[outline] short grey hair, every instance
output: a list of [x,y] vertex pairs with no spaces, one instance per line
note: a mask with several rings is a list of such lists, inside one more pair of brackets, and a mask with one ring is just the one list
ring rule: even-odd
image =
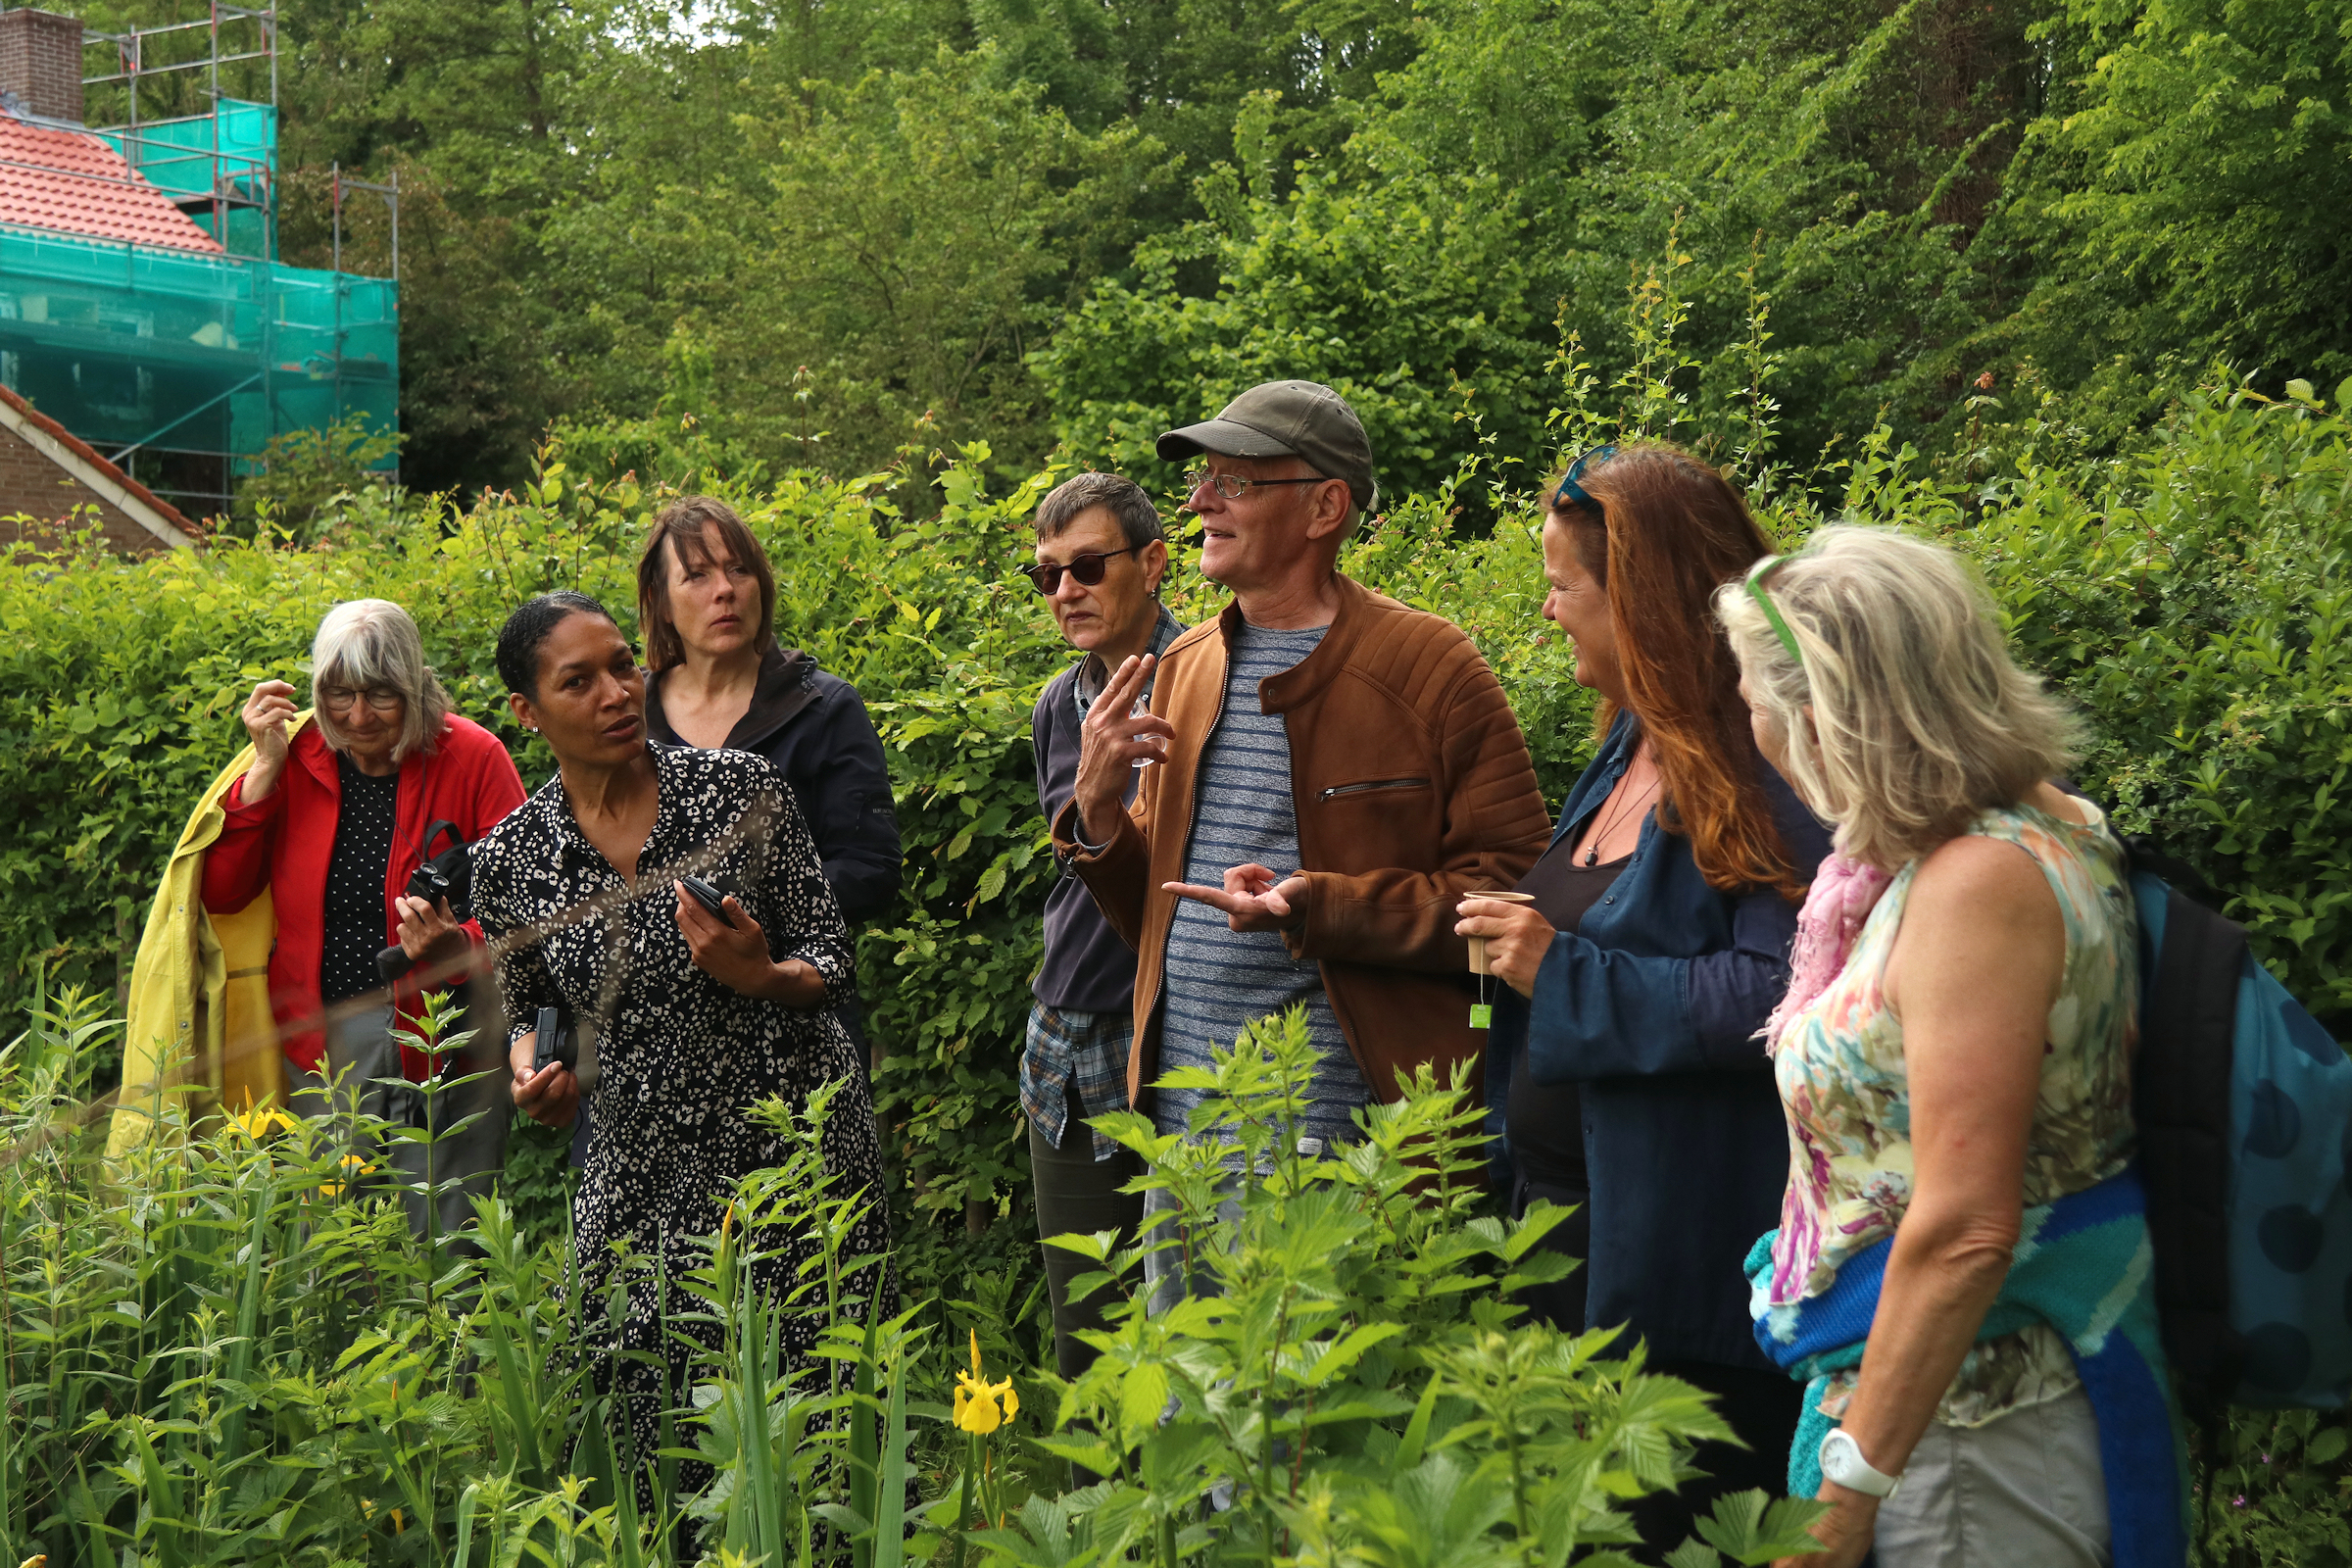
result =
[[1086,512],[1098,507],[1107,510],[1118,524],[1125,546],[1136,550],[1165,539],[1164,524],[1149,495],[1135,481],[1114,473],[1087,471],[1070,477],[1048,494],[1040,504],[1034,521],[1040,540],[1055,539]]
[[2066,705],[2012,660],[1990,595],[1954,551],[1883,527],[1840,525],[1820,530],[1804,550],[1775,566],[1760,583],[1797,642],[1803,662],[1791,657],[1744,582],[1734,580],[1717,591],[1716,612],[1740,666],[1748,699],[1787,739],[1784,773],[1803,802],[1836,826],[1838,850],[1891,873],[1963,832],[1980,812],[2021,802],[2037,784],[2065,773],[2080,739],[2080,724]]
[[314,718],[330,749],[347,752],[350,740],[318,695],[325,686],[385,687],[398,691],[405,700],[404,721],[392,755],[396,764],[420,752],[430,755],[435,748],[454,705],[425,661],[418,628],[406,611],[390,601],[373,599],[343,602],[330,610],[319,625],[312,650]]

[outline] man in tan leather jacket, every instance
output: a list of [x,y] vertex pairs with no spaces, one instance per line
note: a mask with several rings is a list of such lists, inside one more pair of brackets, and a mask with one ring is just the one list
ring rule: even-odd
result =
[[[1512,887],[1544,849],[1550,824],[1525,743],[1494,675],[1465,634],[1446,620],[1374,594],[1335,570],[1342,543],[1374,498],[1369,444],[1353,412],[1328,387],[1294,380],[1251,388],[1214,419],[1158,438],[1163,460],[1199,459],[1188,504],[1204,529],[1201,572],[1234,593],[1222,614],[1179,637],[1158,660],[1149,713],[1129,712],[1154,662],[1128,659],[1084,722],[1075,798],[1054,822],[1055,844],[1139,956],[1128,1097],[1166,1132],[1181,1131],[1198,1092],[1143,1094],[1163,1071],[1231,1045],[1242,1023],[1292,1005],[1303,1006],[1323,1056],[1302,1133],[1318,1149],[1351,1137],[1348,1114],[1368,1102],[1396,1100],[1399,1070],[1476,1060],[1482,1038],[1471,1028],[1472,985],[1452,907],[1464,893]],[[1148,763],[1132,808],[1120,805],[1136,765]]]

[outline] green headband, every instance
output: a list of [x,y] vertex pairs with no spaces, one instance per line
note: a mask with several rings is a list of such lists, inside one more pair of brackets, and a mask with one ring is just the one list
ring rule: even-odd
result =
[[1799,668],[1804,667],[1801,651],[1793,631],[1768,594],[1763,584],[1763,578],[1788,558],[1774,554],[1761,560],[1748,570],[1744,583],[1746,590],[1760,608],[1781,642]]

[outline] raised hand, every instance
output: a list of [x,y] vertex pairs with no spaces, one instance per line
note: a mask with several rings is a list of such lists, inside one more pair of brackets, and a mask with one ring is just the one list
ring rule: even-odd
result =
[[721,899],[732,926],[709,912],[677,882],[676,919],[689,946],[692,962],[737,993],[802,1009],[819,1007],[825,999],[822,973],[800,959],[787,959],[780,963],[770,958],[763,931],[734,896]]
[[404,895],[395,900],[395,910],[399,917],[397,939],[413,965],[439,965],[465,952],[469,942],[464,928],[455,918],[445,898],[436,905],[422,899]]
[[271,679],[258,683],[239,713],[256,749],[256,762],[246,775],[238,798],[247,806],[266,798],[274,790],[288,756],[290,724],[298,711],[293,701],[295,688],[287,682]]
[[1167,720],[1152,713],[1131,713],[1156,662],[1152,655],[1129,658],[1119,666],[1095,701],[1081,728],[1081,750],[1073,795],[1084,834],[1090,843],[1105,844],[1114,830],[1137,761],[1162,760],[1174,732]]

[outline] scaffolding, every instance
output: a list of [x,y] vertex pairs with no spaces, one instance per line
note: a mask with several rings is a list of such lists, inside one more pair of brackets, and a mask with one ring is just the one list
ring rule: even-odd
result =
[[[85,66],[91,51],[112,51],[114,69],[84,74],[83,88],[122,98],[124,122],[98,129],[137,173],[173,197],[175,203],[232,253],[274,260],[277,123],[276,21],[274,8],[255,9],[210,1],[206,18],[111,33],[84,30]],[[207,112],[194,115],[144,116],[159,86],[183,99],[188,77],[201,72]],[[222,91],[221,70],[251,64],[267,68],[269,102],[244,101]]]
[[[121,122],[92,129],[123,158],[135,178],[158,189],[224,248],[219,253],[133,244],[20,225],[0,226],[0,380],[182,510],[207,514],[227,511],[237,477],[255,472],[271,439],[360,416],[371,432],[398,428],[398,186],[331,175],[333,269],[289,268],[277,260],[276,13],[213,2],[205,19],[112,33],[84,33],[85,88],[118,100]],[[390,211],[392,277],[376,278],[343,271],[344,194],[356,190],[382,197]],[[269,103],[223,90],[224,67],[252,92],[266,75]],[[183,113],[191,96],[201,97],[203,113]],[[377,466],[396,476],[396,457]]]

